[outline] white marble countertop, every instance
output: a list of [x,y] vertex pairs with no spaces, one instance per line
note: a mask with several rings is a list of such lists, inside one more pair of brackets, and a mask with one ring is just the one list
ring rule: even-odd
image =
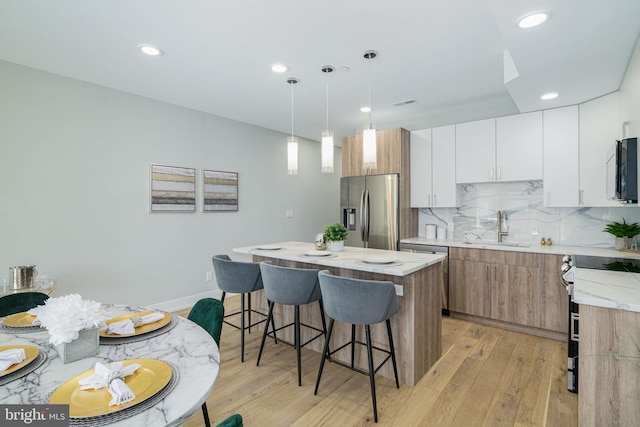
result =
[[[116,345],[100,345],[98,355],[79,360],[68,364],[63,364],[55,349],[48,341],[48,332],[23,333],[17,334],[0,332],[0,346],[17,345],[31,345],[39,348],[47,354],[47,358],[39,368],[23,377],[14,380],[0,387],[0,404],[46,404],[48,394],[69,379],[95,366],[96,362],[110,362],[128,359],[147,358],[158,359],[174,364],[179,372],[179,379],[174,389],[162,400],[154,406],[141,413],[108,425],[129,427],[166,426],[180,425],[190,416],[198,410],[211,392],[219,370],[220,356],[214,340],[205,330],[196,324],[180,316],[176,316],[178,321],[175,327],[166,333],[142,341]],[[148,311],[138,307],[119,305],[105,305],[109,318],[133,312]]]
[[[343,268],[397,276],[405,276],[424,268],[442,261],[447,257],[445,255],[404,252],[344,246],[343,252],[332,252],[327,256],[321,257],[315,255],[323,253],[316,250],[313,243],[291,241],[287,242],[273,243],[243,247],[232,249],[235,253],[255,255],[332,267]],[[372,264],[378,262],[381,264]]]
[[640,312],[640,273],[620,272],[616,271],[575,268],[574,270],[573,299],[576,303],[609,308],[631,311]]
[[506,242],[502,243],[482,241],[467,241],[460,239],[428,239],[421,237],[402,239],[400,243],[405,243],[425,245],[467,248],[524,252],[561,255],[583,255],[607,257],[627,258],[640,259],[640,254],[619,251],[612,247],[596,247],[559,245],[543,246],[536,242]]

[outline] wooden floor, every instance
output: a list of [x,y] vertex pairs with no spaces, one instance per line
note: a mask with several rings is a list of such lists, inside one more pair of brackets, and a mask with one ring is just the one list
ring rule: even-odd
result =
[[[376,375],[379,426],[577,426],[577,396],[566,390],[566,343],[443,317],[443,356],[415,387],[403,386],[396,390],[394,381]],[[368,377],[330,363],[326,363],[318,395],[313,394],[320,357],[318,353],[302,349],[302,388],[297,385],[295,349],[267,340],[260,367],[255,366],[261,335],[255,332],[247,335],[245,363],[240,362],[240,332],[227,326],[222,330],[221,347],[221,370],[213,392],[207,402],[213,426],[233,413],[240,413],[247,427],[298,426],[357,426],[374,425]],[[185,422],[184,427],[204,426],[202,412],[198,412]],[[233,297],[224,301],[227,312],[239,306],[239,297]]]

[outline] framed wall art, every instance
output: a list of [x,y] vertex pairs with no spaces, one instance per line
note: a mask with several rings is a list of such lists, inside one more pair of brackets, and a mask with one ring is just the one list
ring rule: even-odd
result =
[[196,169],[163,165],[151,164],[150,169],[150,208],[151,212],[161,211],[192,212],[196,212]]
[[203,212],[238,211],[238,172],[231,172],[203,170]]

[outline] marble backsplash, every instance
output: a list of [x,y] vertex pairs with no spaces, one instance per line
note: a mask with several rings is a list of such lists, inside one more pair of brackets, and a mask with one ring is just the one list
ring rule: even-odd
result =
[[[453,223],[453,231],[447,231],[447,238],[488,240],[497,241],[496,215],[498,210],[502,211],[506,219],[503,224],[504,229],[508,228],[508,235],[502,239],[506,242],[539,242],[541,237],[550,237],[556,244],[585,246],[614,247],[614,236],[602,231],[607,223],[624,219],[628,222],[640,222],[640,208],[636,206],[604,207],[555,208],[543,206],[543,190],[541,181],[469,184],[458,186],[461,193],[461,206],[457,208],[422,208],[419,212],[419,236],[425,237],[425,224],[434,224],[447,229]],[[531,234],[537,230],[537,235]]]

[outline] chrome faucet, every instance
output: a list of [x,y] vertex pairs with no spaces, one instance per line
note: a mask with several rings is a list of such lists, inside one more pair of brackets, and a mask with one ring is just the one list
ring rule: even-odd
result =
[[508,235],[508,231],[503,231],[502,220],[503,222],[502,216],[502,212],[499,210],[497,213],[497,219],[496,217],[498,233],[498,243],[502,242],[503,237]]

